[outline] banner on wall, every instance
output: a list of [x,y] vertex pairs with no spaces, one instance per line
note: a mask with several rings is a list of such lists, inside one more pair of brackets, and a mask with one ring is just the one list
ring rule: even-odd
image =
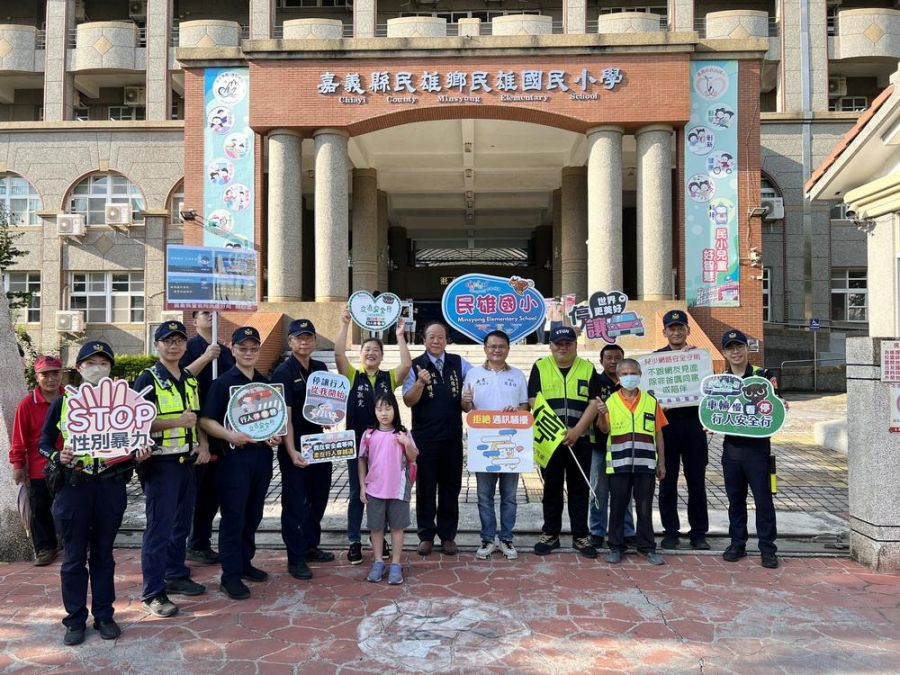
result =
[[686,299],[689,307],[727,307],[740,305],[738,229],[740,211],[738,201],[738,61],[696,61],[691,63],[691,118],[684,130],[684,172]]
[[204,152],[204,246],[223,248],[254,249],[254,207],[255,193],[254,170],[254,135],[249,126],[249,72],[247,68],[207,68],[204,75],[205,111]]

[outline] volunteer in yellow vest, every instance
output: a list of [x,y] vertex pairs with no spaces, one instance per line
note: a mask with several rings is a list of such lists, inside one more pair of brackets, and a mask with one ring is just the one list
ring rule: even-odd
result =
[[203,464],[210,460],[205,432],[198,431],[197,418],[200,408],[198,381],[189,371],[181,368],[179,362],[186,350],[187,334],[185,326],[176,320],[160,324],[155,333],[155,346],[160,356],[156,363],[142,372],[134,382],[133,388],[138,391],[151,387],[145,398],[156,405],[158,414],[151,426],[151,434],[156,444],[151,459],[144,464],[140,473],[146,500],[146,521],[141,550],[143,585],[141,600],[146,611],[156,616],[169,617],[179,612],[177,606],[169,600],[168,594],[197,595],[205,593],[205,587],[191,580],[189,568],[185,564],[186,540],[191,527],[196,489],[194,463]]
[[596,407],[588,402],[600,396],[599,380],[594,367],[590,362],[577,356],[576,331],[569,326],[557,326],[550,333],[550,355],[539,359],[532,367],[528,383],[529,405],[533,410],[537,396],[540,392],[568,429],[565,440],[554,452],[546,467],[540,470],[544,481],[542,534],[533,551],[538,555],[546,555],[560,546],[559,535],[562,527],[563,493],[564,481],[568,497],[568,510],[570,518],[574,549],[589,558],[596,558],[597,552],[590,539],[588,525],[589,490],[587,477],[590,473],[592,454],[592,423],[596,415]]
[[595,404],[598,415],[597,426],[607,437],[606,471],[609,477],[610,509],[608,534],[609,550],[607,557],[608,562],[614,564],[621,562],[623,552],[627,549],[624,540],[624,513],[633,496],[636,510],[636,544],[638,552],[654,565],[664,565],[664,559],[657,553],[653,531],[652,504],[657,478],[665,478],[665,463],[664,442],[661,430],[668,422],[656,399],[648,392],[640,392],[641,367],[636,360],[627,358],[619,362],[616,369],[621,388],[604,402],[598,400]]
[[[61,429],[67,417],[67,393],[52,402],[43,426],[39,444],[40,452],[59,468],[59,485],[54,485],[55,492],[52,512],[60,531],[64,552],[60,573],[63,604],[66,610],[64,644],[71,646],[84,642],[88,615],[87,594],[89,580],[92,594],[91,613],[94,618],[93,626],[104,640],[118,639],[122,630],[113,618],[115,597],[113,543],[125,510],[127,501],[126,488],[135,461],[140,462],[149,457],[150,449],[145,448],[118,462],[95,460],[87,454],[77,455],[67,440],[67,433]],[[76,369],[84,381],[95,385],[110,374],[115,359],[113,349],[104,341],[91,341],[81,347],[76,358]],[[55,447],[60,434],[63,438],[63,450],[57,453]]]

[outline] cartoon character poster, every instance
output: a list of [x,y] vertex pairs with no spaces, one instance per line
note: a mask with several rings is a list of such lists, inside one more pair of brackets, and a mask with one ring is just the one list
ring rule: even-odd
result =
[[254,135],[249,126],[249,72],[247,68],[207,68],[205,72],[204,84],[205,100],[204,159],[205,172],[204,191],[204,246],[237,249],[254,249],[254,221],[253,217],[255,194],[254,169]]
[[786,409],[784,403],[776,394],[772,383],[764,377],[754,376],[743,379],[732,374],[717,374],[705,377],[701,384],[702,397],[699,408],[699,415],[702,426],[710,432],[757,438],[770,437],[779,431],[786,421]]
[[691,119],[685,127],[684,162],[686,296],[688,307],[723,307],[740,305],[738,230],[740,213],[738,201],[738,118],[737,113],[738,61],[696,61],[691,64]]

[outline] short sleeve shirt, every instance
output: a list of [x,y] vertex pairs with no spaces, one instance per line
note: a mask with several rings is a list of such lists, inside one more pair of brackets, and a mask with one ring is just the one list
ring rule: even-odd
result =
[[[254,382],[269,383],[269,379],[254,369],[252,380],[248,377],[235,365],[213,381],[206,399],[202,404],[200,417],[212,419],[225,426],[226,413],[231,396],[231,388]],[[270,447],[265,443],[254,443],[243,447]]]
[[510,406],[518,406],[528,403],[528,388],[523,372],[516,368],[510,367],[502,371],[496,372],[483,366],[473,366],[464,379],[463,390],[470,386],[473,391],[473,404],[475,409],[482,410],[501,410]]

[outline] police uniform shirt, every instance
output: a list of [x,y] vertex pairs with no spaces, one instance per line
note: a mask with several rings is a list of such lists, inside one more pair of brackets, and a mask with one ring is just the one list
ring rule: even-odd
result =
[[[238,367],[234,366],[219,376],[212,384],[206,398],[202,403],[200,416],[214,420],[226,427],[225,419],[229,401],[231,397],[231,387],[238,387],[252,382],[269,383],[269,379],[254,369],[252,380],[247,378]],[[258,447],[269,448],[268,444],[264,442],[250,443],[241,447],[245,448]],[[224,446],[229,445],[223,439],[219,439]]]
[[[155,369],[162,382],[169,380],[179,393],[182,401],[186,401],[185,380],[191,375],[182,368],[178,378],[174,377],[168,369],[159,360],[151,367]],[[153,375],[145,369],[138,376],[131,387],[138,392],[149,387],[149,391],[144,394],[144,398],[156,406],[157,402],[155,383]],[[153,433],[154,436],[160,435],[164,432],[161,431]]]
[[[204,354],[209,344],[203,336],[198,334],[187,341],[185,354],[179,362],[179,366],[184,369]],[[199,396],[202,403],[205,399],[212,382],[212,362],[205,366],[201,372],[195,375],[198,382]],[[235,366],[235,361],[230,349],[220,343],[221,351],[217,360],[219,376],[231,368]]]
[[57,441],[61,434],[59,427],[63,401],[66,395],[62,395],[55,399],[50,405],[41,432],[39,443],[39,450],[42,455],[49,458],[55,452]]
[[[723,441],[728,443],[729,445],[749,450],[759,450],[767,453],[771,451],[771,441],[770,437],[760,438],[728,435],[724,435]],[[740,378],[745,379],[755,375],[766,379],[772,381],[773,377],[772,373],[768,369],[760,368],[754,372],[753,366],[749,362]],[[780,390],[776,387],[774,390],[776,395],[781,396]],[[727,368],[726,373],[732,374],[731,370]]]
[[299,443],[300,437],[303,435],[323,433],[323,427],[307,420],[303,415],[303,408],[306,397],[306,384],[311,373],[319,371],[327,372],[328,368],[324,363],[315,359],[309,359],[309,369],[304,368],[298,359],[292,355],[288,359],[278,366],[272,376],[272,383],[279,383],[283,384],[286,403],[291,407],[292,414],[291,418],[293,427],[295,443]]

